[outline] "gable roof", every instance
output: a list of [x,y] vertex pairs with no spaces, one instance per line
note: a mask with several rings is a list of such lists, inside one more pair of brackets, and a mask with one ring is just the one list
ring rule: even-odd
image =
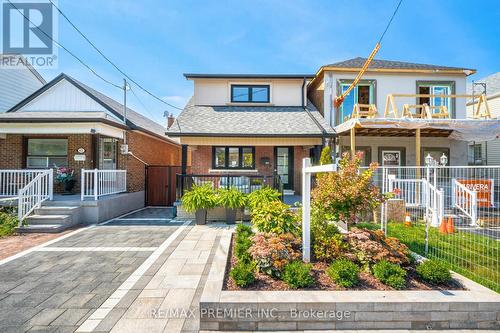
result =
[[[62,73],[41,88],[6,112],[10,113],[14,113],[63,80],[66,80],[75,86],[112,114],[120,119],[123,119],[123,104],[120,103],[111,98],[88,86],[70,76]],[[127,115],[126,124],[130,129],[144,132],[154,136],[177,144],[174,140],[169,139],[165,134],[165,128],[161,125],[150,119],[127,107]],[[52,114],[55,118],[59,119],[56,112],[44,112],[45,118],[50,117]],[[83,112],[77,112],[81,114]]]
[[309,101],[306,107],[298,106],[217,106],[195,105],[192,97],[172,126],[167,130],[167,134],[174,136],[209,136],[232,137],[236,136],[249,137],[271,137],[275,136],[296,137],[321,137],[335,134],[333,130]]

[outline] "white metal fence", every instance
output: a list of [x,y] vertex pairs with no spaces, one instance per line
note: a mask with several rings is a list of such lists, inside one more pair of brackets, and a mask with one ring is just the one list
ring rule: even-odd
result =
[[35,209],[40,207],[42,202],[46,200],[52,199],[53,191],[53,170],[45,170],[40,172],[25,186],[19,190],[17,195],[18,203],[18,214],[19,226],[21,226],[25,218]]
[[[450,268],[500,292],[500,208],[499,195],[500,167],[484,166],[463,166],[443,167],[381,167],[374,173],[374,180],[383,192],[393,192],[395,196],[381,207],[381,227],[388,235],[397,237],[404,242],[414,251],[427,257],[440,259],[449,264]],[[404,226],[401,216],[410,215],[412,226]],[[398,211],[402,206],[405,212]]]
[[88,198],[92,198],[95,200],[102,196],[126,192],[127,188],[126,170],[99,170],[97,169],[89,170],[81,169],[81,200]]
[[0,170],[0,197],[17,197],[19,190],[23,188],[31,182],[36,176],[50,170]]

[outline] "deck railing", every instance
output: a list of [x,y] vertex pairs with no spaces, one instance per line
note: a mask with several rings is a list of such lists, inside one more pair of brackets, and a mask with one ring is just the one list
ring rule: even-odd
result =
[[81,200],[88,198],[92,198],[97,201],[99,197],[109,195],[126,192],[127,188],[126,170],[103,170],[95,169],[91,170],[81,169]]
[[200,185],[209,184],[213,189],[226,188],[236,188],[241,192],[247,194],[260,189],[265,186],[271,187],[283,194],[283,188],[281,178],[277,175],[268,176],[264,175],[246,175],[224,174],[217,175],[203,174],[178,174],[176,181],[177,186],[176,193],[176,199],[180,200],[185,192],[186,191],[191,189],[193,185]]
[[0,197],[10,197],[14,198],[18,196],[19,190],[23,188],[31,182],[36,176],[50,170],[0,170]]
[[40,207],[42,202],[46,200],[52,199],[53,191],[53,170],[45,170],[37,174],[28,184],[18,191],[17,200],[18,198],[18,214],[19,226],[22,226],[24,219],[36,209]]

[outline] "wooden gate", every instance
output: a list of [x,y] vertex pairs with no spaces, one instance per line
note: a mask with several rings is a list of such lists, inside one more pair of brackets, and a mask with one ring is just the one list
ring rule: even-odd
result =
[[176,175],[181,173],[181,166],[148,166],[146,169],[146,206],[172,206],[176,198]]

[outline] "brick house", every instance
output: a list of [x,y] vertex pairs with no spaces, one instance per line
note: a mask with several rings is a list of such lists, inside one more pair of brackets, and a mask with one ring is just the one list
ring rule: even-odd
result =
[[194,82],[194,95],[167,132],[170,137],[179,137],[185,154],[191,152],[191,181],[212,181],[217,186],[229,184],[247,191],[259,186],[264,182],[271,183],[270,178],[279,176],[286,194],[301,194],[301,179],[302,159],[306,157],[319,158],[320,151],[326,140],[333,136],[333,131],[313,105],[306,98],[306,86],[312,75],[237,75],[185,74],[185,78]]
[[[102,200],[101,194],[115,193],[133,194],[134,208],[145,205],[146,175],[147,165],[164,166],[180,165],[181,147],[178,143],[165,135],[165,127],[128,108],[125,117],[123,105],[67,75],[61,74],[25,99],[0,116],[0,171],[7,175],[10,170],[48,170],[60,165],[73,169],[76,177],[75,200],[80,200],[80,191],[90,198],[95,194],[95,199]],[[102,180],[93,179],[94,175],[91,171],[85,172],[85,181],[82,175],[82,170],[97,170]],[[54,193],[62,193],[63,187],[57,183],[54,188]],[[2,178],[0,185],[6,187],[7,181]],[[82,181],[86,187],[82,192]],[[123,178],[120,184],[114,183]],[[3,197],[9,193],[0,193]]]

